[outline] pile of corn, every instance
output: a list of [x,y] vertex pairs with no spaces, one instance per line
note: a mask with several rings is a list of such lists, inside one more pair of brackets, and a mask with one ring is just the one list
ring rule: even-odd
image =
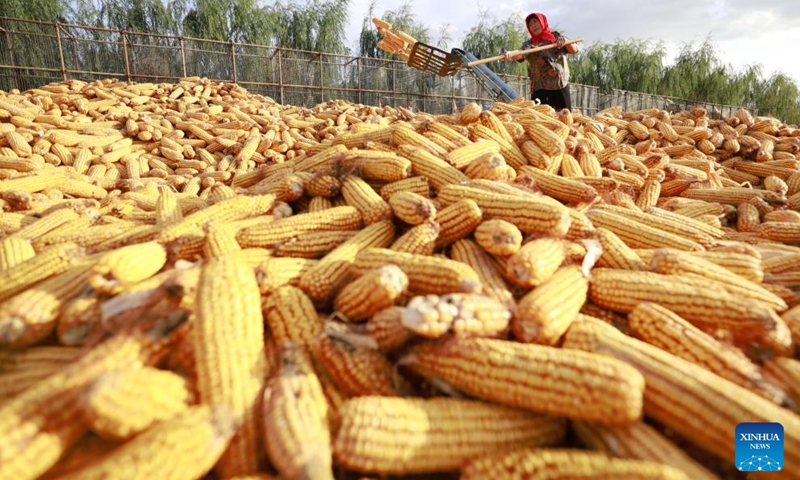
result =
[[424,473],[463,479],[559,478],[710,479],[732,474],[735,426],[741,422],[780,422],[785,429],[785,478],[800,478],[800,367],[791,338],[800,339],[800,129],[741,111],[731,118],[712,120],[702,108],[671,115],[658,109],[623,113],[616,107],[588,116],[521,101],[494,104],[490,111],[471,103],[451,116],[333,101],[310,108],[284,106],[235,86],[192,77],[173,85],[70,81],[24,92],[0,92],[0,479],[380,478]]

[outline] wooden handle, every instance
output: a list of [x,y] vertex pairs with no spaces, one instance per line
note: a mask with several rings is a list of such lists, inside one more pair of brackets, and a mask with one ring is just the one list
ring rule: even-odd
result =
[[[508,52],[512,55],[527,54],[557,48],[558,44],[551,44],[524,50],[512,51]],[[504,59],[504,55],[496,56],[470,62],[465,67],[472,67],[478,65],[500,60]],[[570,39],[564,43],[564,46],[575,43],[582,42],[582,38]]]

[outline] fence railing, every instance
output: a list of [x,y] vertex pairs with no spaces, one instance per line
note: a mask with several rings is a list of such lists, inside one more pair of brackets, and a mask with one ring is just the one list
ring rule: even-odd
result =
[[[462,70],[452,77],[437,77],[411,68],[401,61],[306,51],[260,45],[226,42],[180,36],[124,31],[85,26],[0,17],[0,90],[25,90],[68,79],[92,80],[114,78],[130,82],[172,82],[185,77],[204,77],[212,80],[236,82],[251,92],[268,96],[280,103],[309,107],[329,100],[340,99],[362,104],[402,106],[431,113],[451,113],[470,102],[488,105],[494,101],[467,70]],[[618,90],[603,92],[596,86],[571,84],[573,108],[589,114],[617,105],[628,111],[652,108],[678,110],[694,106],[702,106],[719,115],[730,116],[740,107],[687,101],[675,98]],[[527,77],[501,75],[502,80],[524,97],[531,96]]]

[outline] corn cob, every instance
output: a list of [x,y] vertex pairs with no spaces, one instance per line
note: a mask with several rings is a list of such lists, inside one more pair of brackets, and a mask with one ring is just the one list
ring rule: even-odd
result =
[[561,444],[565,434],[564,420],[530,414],[523,411],[475,401],[446,398],[423,399],[407,398],[361,397],[346,401],[341,410],[342,422],[333,444],[335,461],[348,468],[368,472],[399,475],[453,470],[461,467],[477,455],[508,450],[525,446],[551,446]]
[[119,293],[125,286],[151,277],[163,268],[167,259],[167,253],[163,246],[155,242],[145,242],[124,247],[100,255],[90,273],[89,280],[92,287],[100,293],[114,294]]
[[564,141],[557,135],[540,122],[524,122],[522,124],[527,134],[547,155],[554,156],[564,153]]
[[45,359],[35,360],[22,360],[15,365],[0,370],[0,404],[9,401],[44,379],[62,370],[65,364],[75,360],[81,353],[76,349],[68,347],[33,347],[23,350],[27,353],[32,350],[51,349],[64,349],[60,359],[56,354],[52,360]]
[[369,225],[379,221],[391,218],[392,210],[389,204],[384,200],[362,179],[351,175],[347,175],[342,182],[342,194],[347,204],[353,206],[360,212],[365,224]]
[[387,201],[396,193],[403,191],[407,191],[415,193],[423,197],[428,198],[430,197],[430,185],[426,177],[415,176],[386,184],[380,189],[380,194],[383,199]]
[[741,351],[714,339],[671,311],[657,304],[645,302],[638,305],[629,315],[629,323],[632,334],[637,338],[695,364],[699,365],[714,373],[779,404],[783,403],[785,395],[764,381],[756,365],[747,358]]
[[315,373],[308,352],[290,343],[283,343],[280,350],[280,371],[268,386],[264,395],[263,420],[267,451],[272,462],[284,478],[333,479],[331,441],[328,425],[328,407],[322,387]]
[[317,197],[331,198],[339,194],[341,190],[341,183],[338,177],[326,174],[317,174],[309,178],[305,179],[304,188],[305,193],[312,196]]
[[402,317],[403,307],[397,306],[393,306],[375,313],[366,323],[364,331],[366,335],[376,342],[378,350],[383,353],[388,353],[397,350],[414,337],[414,334],[402,324]]
[[764,221],[769,222],[787,222],[800,223],[800,213],[794,211],[788,210],[774,210],[776,211],[767,212],[764,216]]
[[206,234],[204,248],[204,256],[208,259],[222,257],[231,253],[238,252],[242,250],[237,241],[236,242],[235,231],[229,224],[218,225],[213,223],[208,223],[205,227]]
[[299,282],[299,278],[308,270],[319,262],[318,260],[286,257],[287,258],[267,258],[254,267],[261,292],[264,294],[283,285],[291,285],[296,286]]
[[380,311],[392,306],[398,298],[406,292],[409,282],[408,277],[400,268],[394,265],[388,265],[369,271],[342,289],[337,296],[333,306],[335,310],[351,321],[363,321]]
[[483,221],[475,230],[474,235],[476,242],[490,254],[500,256],[508,256],[516,254],[520,250],[523,238],[522,234],[516,226],[504,220],[496,219]]
[[476,140],[493,141],[500,146],[500,152],[511,167],[517,169],[526,164],[527,160],[524,154],[514,142],[510,142],[497,133],[493,130],[483,125],[477,124],[472,129],[472,135]]
[[440,227],[438,223],[434,222],[427,222],[411,228],[398,238],[389,248],[395,251],[426,255],[432,255],[436,247],[436,243],[440,233]]
[[474,269],[478,276],[482,285],[482,293],[494,299],[507,307],[515,305],[514,296],[501,273],[501,268],[497,262],[478,245],[474,241],[463,239],[454,243],[451,248],[451,258],[456,261],[463,263]]
[[201,401],[210,404],[228,404],[242,419],[242,425],[220,460],[219,470],[224,476],[254,473],[258,471],[260,460],[259,452],[263,451],[259,431],[257,410],[258,398],[263,388],[266,370],[263,336],[263,322],[259,289],[252,269],[248,268],[235,255],[209,261],[203,268],[198,286],[193,336],[197,367],[197,383]]
[[102,316],[101,309],[101,298],[96,295],[91,295],[84,293],[63,304],[56,325],[56,335],[61,345],[83,345],[91,336],[96,335],[101,325]]
[[[626,336],[600,321],[585,318],[573,324],[566,336],[564,347],[597,352],[621,359],[632,365],[644,375],[647,385],[644,406],[645,414],[697,446],[721,458],[730,459],[734,448],[729,436],[739,422],[779,422],[784,426],[786,450],[784,471],[790,475],[797,475],[800,470],[800,450],[793,446],[800,442],[797,432],[800,427],[800,418],[784,409],[748,390],[658,348]],[[698,409],[700,404],[711,406]]]
[[12,236],[8,236],[0,241],[0,271],[6,270],[34,257],[36,252],[30,242],[21,238],[17,238]]
[[738,339],[757,339],[776,327],[779,318],[773,310],[756,301],[740,298],[725,292],[721,287],[709,285],[707,281],[694,281],[688,278],[672,275],[661,275],[649,272],[636,272],[597,268],[592,271],[589,295],[592,301],[598,305],[620,313],[630,313],[640,302],[652,302],[667,308],[696,326],[706,331],[721,328],[727,329]]
[[164,244],[174,242],[183,236],[202,231],[202,226],[211,221],[218,222],[229,222],[265,214],[273,208],[275,197],[271,195],[261,196],[241,196],[220,202],[202,210],[197,211],[174,223],[165,226],[158,236],[159,243]]
[[539,286],[553,275],[565,259],[565,246],[563,241],[553,238],[540,238],[527,243],[515,254],[509,257],[505,265],[506,277],[512,282],[521,287],[530,288]]
[[758,237],[773,241],[796,245],[800,245],[800,224],[791,222],[764,222],[758,226],[757,231]]
[[354,230],[359,229],[363,226],[361,213],[353,206],[339,206],[323,212],[308,213],[300,214],[263,224],[259,224],[244,228],[237,233],[237,240],[243,248],[254,247],[272,248],[287,239],[301,234],[323,230]]
[[641,422],[621,427],[610,427],[584,422],[572,422],[571,426],[579,439],[589,449],[599,451],[611,456],[625,459],[644,460],[666,464],[684,472],[690,479],[715,480],[719,478],[690,456],[674,443],[648,424]]
[[511,318],[511,311],[493,298],[478,294],[447,294],[442,296],[434,295],[416,296],[411,299],[401,314],[401,323],[410,330],[421,336],[429,338],[437,338],[448,333],[459,335],[468,335],[494,337],[507,329]]
[[764,190],[732,187],[721,189],[710,189],[690,188],[682,192],[680,196],[697,200],[734,205],[747,201],[755,197],[761,198],[770,203],[782,204],[787,201],[782,195]]
[[626,270],[648,270],[647,265],[642,260],[636,252],[629,247],[613,232],[604,228],[597,228],[597,236],[602,248],[602,254],[598,260],[598,266]]
[[377,395],[382,396],[400,396],[396,388],[392,364],[379,352],[370,348],[354,344],[342,337],[329,334],[325,334],[316,340],[312,349],[316,363],[320,365],[345,395],[352,396]]
[[85,265],[78,265],[62,273],[56,275],[20,293],[0,304],[0,345],[7,347],[22,347],[37,343],[52,333],[62,305],[88,286],[88,275],[89,267]]
[[429,139],[403,124],[399,124],[394,130],[392,139],[394,144],[401,148],[405,146],[427,151],[436,156],[443,159],[447,157],[447,151]]
[[354,173],[366,180],[376,180],[388,182],[398,181],[406,178],[410,176],[412,167],[412,163],[407,159],[394,154],[364,150],[349,151],[344,158],[340,161],[340,168],[349,173]]
[[88,430],[82,422],[75,421],[79,414],[79,396],[83,389],[102,373],[133,364],[144,364],[151,365],[161,360],[170,346],[184,332],[179,328],[185,317],[139,321],[103,342],[74,362],[28,389],[0,407],[0,424],[6,440],[0,450],[0,478],[35,479],[54,464],[60,456]]
[[33,257],[10,268],[0,271],[0,301],[6,300],[43,280],[66,271],[77,263],[82,252],[74,243],[63,243],[46,248]]
[[459,170],[463,170],[472,163],[482,157],[500,153],[500,145],[492,140],[482,140],[458,148],[447,153],[446,158],[447,162]]
[[440,258],[402,252],[397,252],[383,248],[367,248],[359,253],[352,265],[352,272],[356,275],[362,275],[371,270],[387,264],[397,265],[407,276],[409,281],[408,290],[416,294],[443,294],[456,292],[471,293],[479,293],[481,289],[480,281],[476,272],[470,266],[445,258]]
[[264,316],[272,336],[278,344],[288,341],[307,347],[312,345],[314,341],[323,331],[324,324],[319,317],[311,300],[304,292],[295,286],[283,285],[269,292],[264,299],[263,306]]
[[592,187],[583,183],[542,170],[536,168],[532,166],[522,166],[519,170],[519,174],[526,174],[531,176],[535,181],[538,188],[545,194],[562,201],[570,203],[588,203],[593,201],[597,196],[597,191]]
[[355,230],[333,230],[329,231],[308,232],[298,235],[276,245],[273,250],[275,257],[287,257],[316,259],[322,257],[343,243],[354,237],[358,232]]
[[432,220],[436,215],[436,208],[430,199],[424,197],[412,192],[406,191],[402,191],[396,193],[391,196],[388,202],[395,216],[402,221],[411,225],[418,225]]
[[469,181],[469,177],[442,159],[423,149],[416,148],[406,145],[401,145],[399,153],[412,161],[412,171],[413,175],[426,178],[434,189],[439,190],[445,186],[451,184]]
[[159,478],[164,480],[201,477],[210,471],[228,446],[237,430],[240,421],[230,408],[223,406],[200,405],[191,407],[173,418],[157,425],[113,451],[101,460],[63,478],[71,480],[84,479],[91,480],[107,478],[116,476],[133,479]]
[[774,274],[790,272],[800,270],[800,253],[795,253],[793,254],[784,254],[776,256],[775,257],[763,260],[762,264],[764,272]]
[[298,286],[308,294],[315,302],[324,303],[331,300],[346,279],[352,264],[362,250],[373,248],[383,248],[388,246],[394,237],[395,227],[391,222],[384,220],[368,226],[324,256],[319,262],[310,268],[300,277]]
[[462,480],[508,480],[520,478],[535,480],[550,480],[570,478],[596,478],[601,479],[624,478],[634,480],[688,480],[690,477],[680,469],[655,461],[635,460],[614,458],[599,452],[588,452],[575,449],[547,449],[525,448],[497,454],[483,456],[471,462],[462,469],[461,476]]
[[737,230],[741,232],[753,232],[757,231],[760,223],[760,213],[756,207],[750,203],[746,202],[738,204],[737,211]]
[[293,173],[285,172],[279,172],[263,180],[251,187],[250,192],[254,195],[262,196],[265,195],[273,195],[276,200],[290,202],[298,199],[303,196],[305,182],[301,176]]
[[481,222],[483,218],[483,214],[477,203],[473,200],[467,199],[462,199],[438,211],[434,221],[439,224],[440,228],[436,243],[437,248],[442,247],[459,240],[469,235]]
[[446,204],[452,204],[464,198],[470,199],[476,202],[487,218],[497,218],[505,220],[515,225],[524,233],[542,233],[554,236],[564,236],[569,229],[571,222],[567,208],[550,203],[533,196],[521,195],[517,196],[494,194],[477,188],[458,185],[449,185],[439,191],[439,196]]
[[744,279],[724,268],[702,258],[684,252],[672,251],[665,249],[660,249],[655,251],[651,259],[653,271],[667,275],[677,275],[708,279],[711,283],[719,285],[730,293],[739,297],[756,300],[780,312],[788,308],[783,300],[753,282]]
[[96,433],[111,440],[127,440],[146,430],[154,423],[167,420],[185,411],[192,399],[186,380],[174,373],[149,367],[138,369],[130,369],[105,373],[95,380],[85,394],[83,410],[88,425]]
[[580,266],[572,266],[560,269],[531,292],[527,294],[519,301],[512,325],[512,331],[517,339],[522,342],[555,345],[578,314],[586,301],[589,281],[583,274]]
[[546,169],[557,163],[552,157],[545,152],[532,140],[529,140],[522,143],[520,149],[522,153],[527,161],[527,163],[537,168]]
[[314,196],[308,201],[307,212],[303,213],[315,213],[325,211],[333,208],[333,204],[330,199],[322,196]]
[[[792,358],[781,357],[777,357],[766,360],[763,365],[761,371],[764,377],[782,388],[794,398],[795,402],[800,400],[800,361]],[[794,409],[796,412],[797,408],[795,405]]]
[[679,250],[698,251],[705,250],[702,245],[694,241],[640,222],[622,215],[616,211],[600,210],[592,207],[586,214],[596,228],[604,228],[614,233],[627,245],[632,248],[656,248],[663,247],[674,248]]
[[439,378],[454,388],[474,397],[501,404],[556,416],[585,420],[610,425],[623,425],[633,423],[641,418],[644,380],[633,368],[621,361],[610,362],[599,354],[587,355],[583,352],[531,344],[525,344],[496,339],[457,337],[452,339],[432,341],[415,346],[401,362],[409,365],[413,371],[427,378]]
[[729,271],[738,275],[746,280],[759,284],[763,281],[764,275],[768,261],[762,262],[761,259],[745,253],[708,251],[706,252],[694,252],[690,255],[697,257],[725,268]]

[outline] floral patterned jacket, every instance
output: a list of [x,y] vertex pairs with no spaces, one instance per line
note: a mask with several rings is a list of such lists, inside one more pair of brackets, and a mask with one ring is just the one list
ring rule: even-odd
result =
[[[567,86],[569,82],[568,73],[565,69],[565,55],[568,53],[566,48],[557,48],[549,50],[527,54],[523,61],[527,61],[528,65],[528,75],[531,80],[530,88],[532,92],[536,90],[558,90]],[[520,50],[528,49],[549,44],[549,42],[541,42],[534,46],[532,40],[528,39],[521,45]],[[553,31],[556,38],[565,38],[559,32]]]

